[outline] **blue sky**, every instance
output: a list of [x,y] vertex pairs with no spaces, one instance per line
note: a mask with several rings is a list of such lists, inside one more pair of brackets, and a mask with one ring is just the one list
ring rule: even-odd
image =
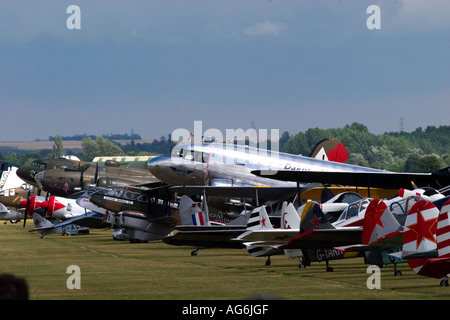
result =
[[[450,95],[450,2],[445,0],[375,1],[356,0],[352,1],[227,0],[95,1],[18,1],[0,0],[0,107],[2,111],[2,141],[45,139],[52,135],[131,133],[132,129],[146,139],[157,138],[179,128],[193,129],[195,120],[203,120],[203,129],[247,129],[253,125],[258,129],[276,129],[294,134],[312,127],[327,128],[341,127],[356,121],[365,124],[373,134],[399,130],[402,117],[404,131],[413,131],[418,127],[450,125],[449,99]],[[81,30],[68,30],[66,23],[71,14],[65,12],[73,3],[81,9]],[[378,5],[381,10],[381,30],[369,30],[365,21],[372,15],[366,11],[370,5]]]

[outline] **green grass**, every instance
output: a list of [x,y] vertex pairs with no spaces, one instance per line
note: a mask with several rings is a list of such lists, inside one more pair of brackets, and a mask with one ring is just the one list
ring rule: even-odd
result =
[[[192,248],[171,246],[158,241],[145,244],[136,244],[114,241],[111,236],[111,230],[91,230],[91,234],[75,236],[50,235],[41,239],[37,233],[30,233],[19,224],[14,224],[0,225],[0,257],[1,273],[10,273],[26,279],[30,290],[30,299],[36,300],[51,299],[73,300],[78,299],[125,300],[132,299],[173,300],[234,300],[263,295],[277,296],[286,299],[307,300],[326,299],[450,299],[450,287],[440,287],[438,279],[417,276],[406,264],[398,265],[403,273],[403,277],[394,277],[391,265],[381,269],[381,290],[369,290],[366,285],[369,274],[362,258],[332,261],[335,272],[326,273],[324,263],[314,263],[306,269],[299,269],[297,260],[287,258],[283,255],[272,257],[272,266],[265,266],[265,258],[250,257],[246,250],[226,249],[214,249],[200,250],[198,256],[190,256]],[[68,290],[66,283],[69,276],[66,272],[68,265],[78,265],[81,271],[81,289]]]

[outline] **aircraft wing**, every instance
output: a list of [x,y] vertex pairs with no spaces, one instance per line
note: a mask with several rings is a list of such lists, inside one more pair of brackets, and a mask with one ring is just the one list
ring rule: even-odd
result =
[[247,228],[247,225],[228,225],[218,226],[210,225],[212,226],[200,225],[179,225],[174,228],[174,230],[183,231],[187,231],[191,232],[196,231],[209,231],[228,230],[242,230]]
[[285,245],[280,247],[280,249],[295,249],[310,248],[314,249],[323,248],[331,248],[359,243],[361,242],[362,228],[342,228],[340,229],[315,229],[303,232],[293,238]]
[[294,196],[297,192],[297,188],[287,187],[278,187],[256,186],[251,186],[245,187],[235,186],[231,187],[227,186],[176,186],[168,188],[170,191],[189,196],[198,195],[202,195],[204,191],[209,196],[235,197],[256,199],[254,198],[266,199],[283,198],[291,195]]
[[180,231],[171,236],[167,236],[162,239],[165,243],[172,245],[189,246],[207,248],[236,248],[240,249],[245,247],[242,242],[231,240],[245,232],[245,228],[237,229],[221,229],[221,227],[215,227],[216,231],[209,228],[206,230],[184,231]]
[[368,244],[357,244],[345,246],[341,246],[335,247],[335,249],[347,252],[355,252],[368,251],[376,249],[402,248],[403,242],[403,231],[397,231],[399,232],[394,232],[372,243]]
[[357,186],[393,189],[406,188],[411,188],[413,182],[418,185],[425,185],[434,182],[439,176],[433,173],[410,173],[384,172],[335,172],[313,171],[272,170],[256,170],[251,173],[260,176],[285,181],[296,181],[304,183],[314,183],[333,184]]
[[106,227],[107,222],[106,224],[103,220],[104,215],[94,212],[88,212],[88,213],[71,218],[72,219],[65,220],[50,227],[42,227],[31,229],[30,232],[38,231],[55,229],[71,225],[78,225],[82,227],[95,228],[102,228]]
[[299,234],[299,229],[262,229],[260,230],[251,230],[247,231],[235,239],[244,242],[257,242],[261,245],[275,246],[280,245],[286,245],[293,238]]
[[245,242],[258,242],[258,245],[276,246],[280,249],[296,249],[309,248],[313,249],[318,248],[332,248],[341,246],[357,244],[361,242],[362,228],[343,228],[341,229],[315,229],[299,233],[299,229],[280,229],[258,230],[250,230],[240,236],[236,239]]

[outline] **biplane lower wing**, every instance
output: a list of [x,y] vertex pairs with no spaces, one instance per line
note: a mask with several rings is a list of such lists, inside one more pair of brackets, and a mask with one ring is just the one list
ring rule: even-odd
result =
[[308,248],[318,249],[316,248],[332,248],[360,243],[361,241],[362,228],[348,228],[334,229],[315,229],[303,232],[292,238],[286,245],[279,247],[283,249]]
[[188,246],[207,248],[236,248],[240,249],[245,247],[242,242],[231,240],[245,232],[245,229],[221,229],[221,227],[216,227],[216,229],[212,228],[208,228],[208,230],[182,231],[177,232],[173,235],[164,237],[162,240],[166,243],[171,245]]

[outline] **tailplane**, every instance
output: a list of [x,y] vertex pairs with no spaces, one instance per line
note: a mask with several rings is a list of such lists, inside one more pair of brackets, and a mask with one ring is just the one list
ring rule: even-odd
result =
[[179,211],[182,225],[208,226],[210,225],[209,218],[207,214],[203,212],[196,202],[187,196],[183,195],[180,200]]

